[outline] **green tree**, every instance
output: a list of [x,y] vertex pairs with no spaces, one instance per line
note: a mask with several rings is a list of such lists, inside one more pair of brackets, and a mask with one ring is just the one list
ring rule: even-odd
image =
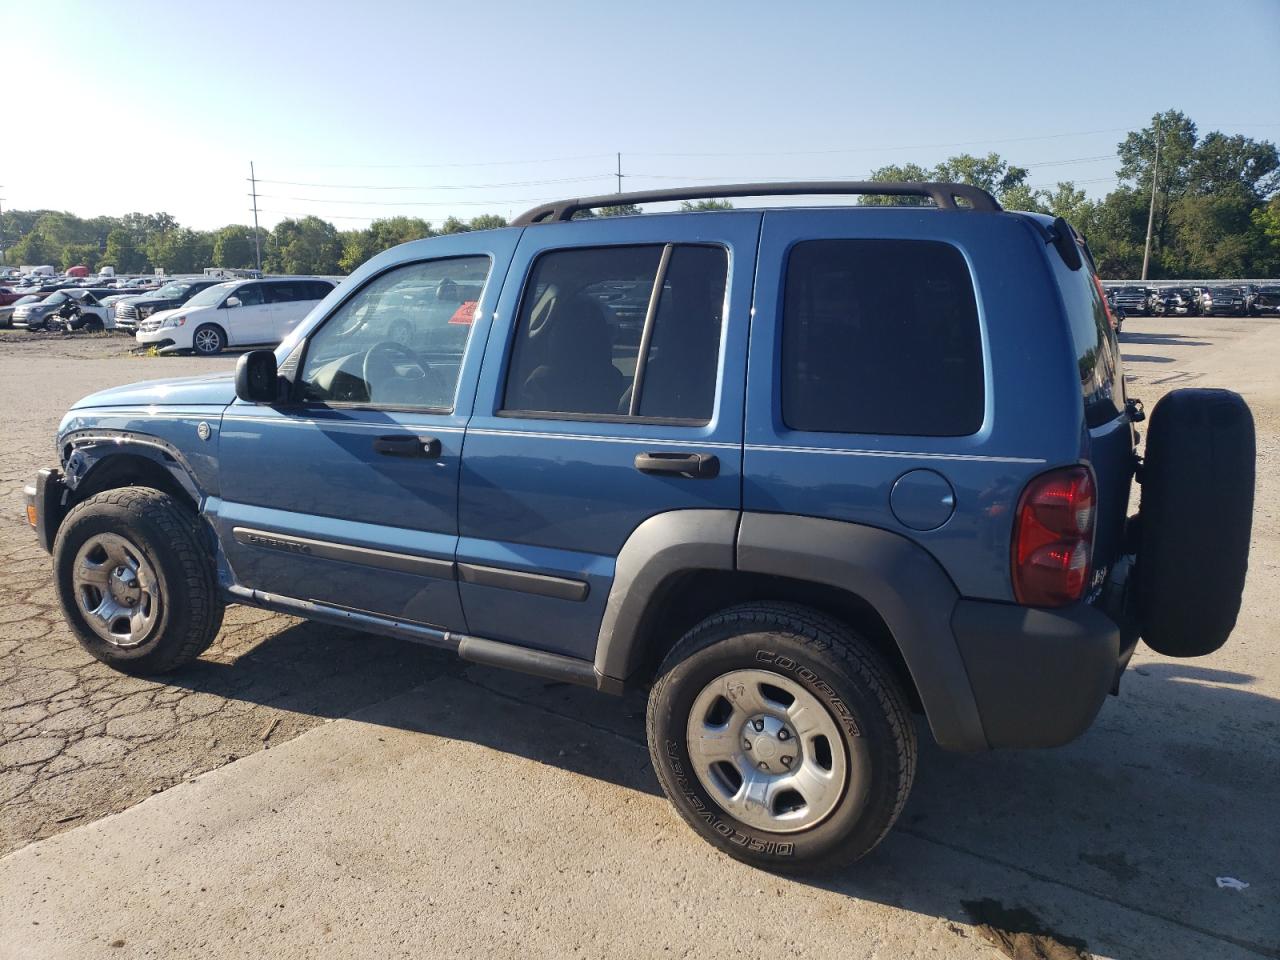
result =
[[155,234],[147,241],[146,248],[149,259],[154,266],[162,268],[169,274],[186,274],[199,273],[212,262],[214,237],[212,233],[182,227]]
[[[237,224],[231,224],[213,232],[212,266],[236,269],[251,269],[256,267],[253,228]],[[259,237],[260,243],[265,243],[265,237]]]
[[126,274],[147,272],[149,265],[145,255],[140,249],[131,233],[123,227],[117,227],[108,234],[104,253],[100,261],[101,265],[113,266],[118,273]]
[[467,223],[455,216],[449,216],[443,223],[439,231],[441,235],[449,235],[467,232],[471,229]]
[[611,205],[599,208],[598,212],[598,216],[603,217],[609,217],[638,215],[642,213],[641,208],[635,204],[619,204],[617,205]]
[[92,270],[95,266],[99,255],[99,249],[95,243],[72,243],[63,248],[61,259],[61,265],[64,271],[72,267],[80,265],[87,266]]
[[11,265],[30,265],[59,264],[61,259],[61,251],[41,234],[31,231],[17,241],[6,253],[6,258]]
[[730,210],[735,208],[729,200],[713,199],[705,199],[696,201],[683,201],[680,206],[681,211],[692,212],[724,210]]
[[472,219],[469,224],[470,230],[485,230],[502,228],[508,226],[508,222],[505,217],[493,214],[483,214]]
[[342,245],[336,229],[332,224],[313,215],[300,220],[286,219],[279,222],[271,232],[269,242],[269,252],[264,253],[264,268],[270,272],[294,274],[311,274],[332,275],[340,272],[339,262],[343,254]]

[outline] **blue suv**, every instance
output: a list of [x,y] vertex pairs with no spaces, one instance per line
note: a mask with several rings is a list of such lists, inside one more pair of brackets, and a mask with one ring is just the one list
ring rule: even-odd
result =
[[[65,415],[57,436],[60,467],[43,470],[27,492],[27,516],[52,558],[65,619],[89,653],[126,673],[161,674],[198,657],[218,632],[225,603],[242,603],[446,648],[464,658],[615,692],[649,686],[647,729],[654,768],[669,798],[693,829],[732,856],[779,871],[840,865],[868,853],[902,811],[917,763],[915,712],[944,749],[1057,746],[1083,733],[1117,683],[1140,637],[1164,653],[1189,657],[1217,650],[1234,627],[1247,563],[1254,479],[1253,419],[1238,395],[1218,390],[1176,390],[1153,410],[1144,458],[1136,453],[1142,404],[1127,397],[1113,325],[1086,243],[1063,219],[1005,211],[983,190],[948,183],[836,183],[714,187],[562,201],[526,213],[509,228],[413,241],[376,256],[325,298],[276,350],[241,355],[236,373],[124,386],[85,397]],[[790,207],[605,217],[590,214],[602,205],[781,194],[909,195],[917,206]],[[1141,510],[1128,515],[1133,478],[1142,482]]]

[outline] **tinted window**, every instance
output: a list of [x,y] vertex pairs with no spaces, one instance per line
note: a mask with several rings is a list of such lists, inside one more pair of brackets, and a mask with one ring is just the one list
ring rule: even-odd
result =
[[961,436],[975,433],[982,425],[984,402],[982,350],[975,296],[969,271],[960,252],[947,244],[924,241],[870,240],[821,240],[796,244],[788,260],[784,297],[782,364],[782,408],[784,421],[791,429],[818,432],[943,436]]
[[1118,414],[1123,402],[1118,346],[1097,277],[1087,266],[1077,271],[1069,271],[1058,257],[1051,257],[1062,296],[1075,349],[1087,424],[1092,427],[1108,422]]
[[305,283],[301,281],[281,282],[266,284],[265,299],[267,303],[286,303],[309,299]]
[[[561,250],[545,254],[537,259],[524,291],[506,388],[504,410],[536,413],[707,422],[712,416],[727,274],[727,252],[719,246],[672,245],[663,271],[664,245]],[[649,305],[657,282],[661,287],[643,364],[639,357]]]
[[262,284],[246,284],[233,291],[233,295],[239,299],[242,307],[256,306],[261,305],[264,301],[264,293]]
[[304,299],[317,300],[323,300],[333,288],[330,284],[322,281],[307,281],[304,285]]
[[386,272],[362,288],[327,319],[308,344],[299,390],[304,400],[329,403],[369,403],[395,407],[451,409],[464,353],[490,266],[489,257],[477,256],[410,264]]

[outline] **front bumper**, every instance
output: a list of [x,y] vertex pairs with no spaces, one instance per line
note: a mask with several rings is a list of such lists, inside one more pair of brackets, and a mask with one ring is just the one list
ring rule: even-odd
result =
[[992,748],[1043,747],[1058,746],[1077,738],[1091,725],[1133,649],[1131,644],[1122,642],[1121,629],[1111,618],[1086,603],[1058,609],[1040,609],[987,601],[960,599],[952,613],[952,630],[965,665],[987,741]]
[[34,482],[25,486],[24,493],[27,523],[35,529],[39,545],[47,552],[51,552],[56,532],[67,511],[66,503],[68,491],[60,471],[55,468],[42,468],[38,472]]

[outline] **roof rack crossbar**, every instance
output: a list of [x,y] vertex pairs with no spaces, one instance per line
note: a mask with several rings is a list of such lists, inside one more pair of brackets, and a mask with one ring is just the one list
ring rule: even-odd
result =
[[879,195],[928,197],[942,210],[961,210],[957,200],[964,200],[974,211],[999,212],[1002,208],[991,194],[980,188],[964,184],[936,182],[812,181],[756,183],[674,188],[613,194],[561,200],[528,210],[513,221],[513,227],[571,220],[574,214],[583,210],[615,205],[743,197],[845,195]]

